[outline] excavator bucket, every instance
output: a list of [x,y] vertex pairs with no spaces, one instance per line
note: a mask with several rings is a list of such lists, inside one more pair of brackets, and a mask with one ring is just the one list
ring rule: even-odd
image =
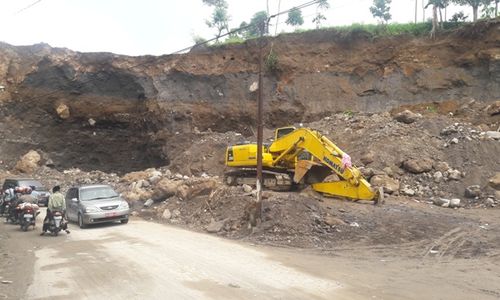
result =
[[[372,190],[368,183],[355,186],[346,181],[337,181],[335,182],[328,182],[316,183],[312,185],[312,186],[315,191],[323,193],[325,196],[338,197],[344,197],[349,198],[355,201],[358,200],[367,200],[378,201],[378,193]],[[365,179],[360,179],[363,181]]]
[[308,160],[298,160],[296,164],[295,169],[293,180],[295,183],[299,183],[301,180],[305,175],[312,167],[316,165],[320,165],[321,164]]

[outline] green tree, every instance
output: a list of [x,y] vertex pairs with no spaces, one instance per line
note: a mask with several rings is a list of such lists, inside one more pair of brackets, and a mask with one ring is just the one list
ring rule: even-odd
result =
[[453,0],[453,2],[459,5],[466,6],[471,6],[473,9],[473,20],[474,22],[477,21],[478,15],[478,10],[481,5],[488,6],[491,2],[491,0]]
[[464,12],[460,11],[460,12],[454,14],[450,19],[451,22],[459,23],[466,22],[468,16],[465,15]]
[[495,11],[495,7],[491,6],[483,6],[481,13],[482,12],[481,18],[488,18],[486,19],[494,18],[496,15]]
[[268,18],[268,13],[265,11],[261,11],[254,14],[250,21],[250,26],[248,29],[248,37],[256,37],[260,36],[260,28],[264,25],[263,31],[264,30],[263,34],[268,34],[268,30],[269,30],[267,22]]
[[326,20],[326,16],[323,15],[321,11],[329,9],[330,5],[329,6],[328,0],[319,0],[318,4],[316,8],[316,14],[312,21],[312,22],[316,24],[316,28],[319,29],[320,26],[322,21]]
[[392,1],[393,0],[373,0],[373,6],[370,7],[370,11],[372,14],[374,18],[379,18],[380,22],[383,23],[387,23],[391,18],[392,17],[389,11],[390,11],[390,5]]
[[207,26],[210,28],[214,28],[217,30],[216,39],[217,43],[224,30],[229,33],[229,25],[230,17],[228,13],[228,5],[226,0],[202,0],[204,4],[215,8],[212,14],[211,19],[206,21]]
[[292,26],[299,26],[303,24],[304,22],[304,21],[301,10],[299,9],[293,9],[289,11],[287,21],[286,19],[285,23]]

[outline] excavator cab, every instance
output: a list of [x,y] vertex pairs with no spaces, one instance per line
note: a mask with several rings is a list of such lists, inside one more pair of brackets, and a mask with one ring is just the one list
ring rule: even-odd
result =
[[284,127],[276,129],[275,132],[275,141],[286,135],[291,133],[296,130],[296,128],[292,126],[287,126],[289,127]]

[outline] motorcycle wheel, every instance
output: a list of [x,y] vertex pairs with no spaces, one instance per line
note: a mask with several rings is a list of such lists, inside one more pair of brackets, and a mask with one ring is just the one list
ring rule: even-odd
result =
[[22,224],[21,226],[21,230],[25,232],[28,230],[28,226],[30,225],[26,224]]

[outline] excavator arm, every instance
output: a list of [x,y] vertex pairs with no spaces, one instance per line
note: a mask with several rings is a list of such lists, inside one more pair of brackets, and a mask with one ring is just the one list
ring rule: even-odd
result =
[[293,166],[296,170],[294,180],[296,181],[303,177],[305,173],[309,171],[314,162],[304,163],[297,159],[298,155],[304,151],[308,152],[322,164],[330,169],[343,180],[334,182],[319,182],[312,185],[313,189],[326,195],[346,197],[357,200],[375,200],[377,194],[363,177],[358,169],[351,164],[350,157],[327,138],[316,131],[305,128],[300,128],[294,130],[289,133],[278,138],[270,145],[269,152],[275,158],[272,163],[275,167],[289,167]]

